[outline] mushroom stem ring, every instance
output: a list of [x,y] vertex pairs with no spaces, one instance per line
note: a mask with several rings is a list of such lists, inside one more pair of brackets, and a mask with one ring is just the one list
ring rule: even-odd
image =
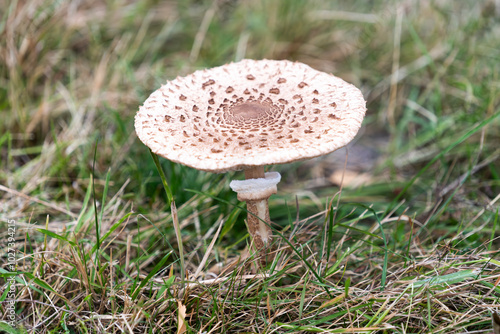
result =
[[[245,170],[247,179],[243,180],[235,180],[230,183],[231,189],[237,193],[238,200],[242,201],[246,201],[248,214],[247,220],[248,228],[257,249],[262,250],[266,249],[271,243],[272,239],[272,231],[270,227],[271,222],[269,213],[268,198],[277,192],[277,186],[282,176],[277,172],[264,173],[264,177],[254,178],[249,178],[250,175],[260,172],[254,168]],[[263,173],[263,166],[261,174]]]

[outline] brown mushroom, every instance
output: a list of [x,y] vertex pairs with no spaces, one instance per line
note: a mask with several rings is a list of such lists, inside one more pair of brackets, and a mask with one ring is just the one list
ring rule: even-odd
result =
[[362,94],[356,87],[330,74],[318,71],[298,62],[267,60],[244,60],[207,70],[197,71],[185,77],[180,77],[168,82],[150,96],[140,108],[134,121],[139,139],[155,153],[168,159],[200,170],[218,173],[244,169],[246,180],[258,179],[258,181],[233,181],[231,185],[240,200],[247,201],[249,231],[257,248],[262,250],[270,244],[272,237],[267,200],[271,194],[276,193],[276,185],[279,181],[279,173],[264,173],[264,166],[291,162],[320,156],[334,151],[350,142],[360,128],[366,109]]

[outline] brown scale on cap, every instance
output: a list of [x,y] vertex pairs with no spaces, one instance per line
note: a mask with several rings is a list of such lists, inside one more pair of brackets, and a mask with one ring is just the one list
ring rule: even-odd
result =
[[[317,71],[304,64],[285,61],[261,60],[244,60],[208,70],[198,71],[186,77],[180,77],[168,82],[149,97],[136,115],[135,124],[139,138],[156,153],[168,159],[197,169],[218,172],[241,169],[251,166],[277,164],[315,157],[326,154],[346,145],[358,131],[365,113],[365,102],[361,93],[357,88],[330,74]],[[170,134],[182,134],[178,138]]]

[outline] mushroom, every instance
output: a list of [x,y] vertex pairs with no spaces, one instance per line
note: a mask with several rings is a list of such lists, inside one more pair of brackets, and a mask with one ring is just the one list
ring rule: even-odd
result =
[[210,69],[197,71],[185,77],[180,77],[168,82],[153,93],[140,108],[135,118],[135,126],[138,138],[156,154],[175,162],[200,170],[218,173],[234,170],[245,170],[245,180],[231,182],[230,187],[238,193],[238,199],[247,202],[249,232],[257,249],[264,251],[271,244],[272,235],[268,204],[268,198],[276,192],[280,176],[278,172],[264,173],[264,166],[287,163],[321,156],[343,147],[353,139],[360,127],[366,110],[365,101],[359,89],[335,76],[315,70],[305,64],[283,60],[244,60]]

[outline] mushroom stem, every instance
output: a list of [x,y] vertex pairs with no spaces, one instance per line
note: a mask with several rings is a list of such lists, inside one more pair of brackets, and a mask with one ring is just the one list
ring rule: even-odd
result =
[[265,250],[271,242],[272,238],[272,231],[270,227],[265,223],[269,224],[271,223],[268,204],[268,198],[263,199],[254,201],[250,200],[247,201],[247,209],[248,213],[247,220],[249,231],[254,241],[256,248],[260,251]]
[[[264,223],[264,220],[267,224],[271,223],[269,211],[268,200],[269,196],[258,200],[247,200],[247,212],[248,210],[247,221],[248,227],[257,249],[264,250],[272,240],[272,231],[270,227]],[[264,166],[256,166],[245,169],[245,180],[254,179],[265,178],[265,173]]]
[[233,190],[238,193],[238,199],[241,201],[246,201],[248,214],[247,221],[249,232],[258,251],[265,256],[267,247],[271,244],[272,238],[272,231],[270,227],[271,222],[269,213],[268,198],[277,192],[276,184],[280,181],[281,176],[278,172],[264,173],[264,167],[253,167],[245,170],[245,174],[246,180],[242,181],[232,181],[230,185]]
[[245,169],[245,179],[250,179],[265,178],[265,173],[264,166],[254,166],[256,167],[252,167]]

